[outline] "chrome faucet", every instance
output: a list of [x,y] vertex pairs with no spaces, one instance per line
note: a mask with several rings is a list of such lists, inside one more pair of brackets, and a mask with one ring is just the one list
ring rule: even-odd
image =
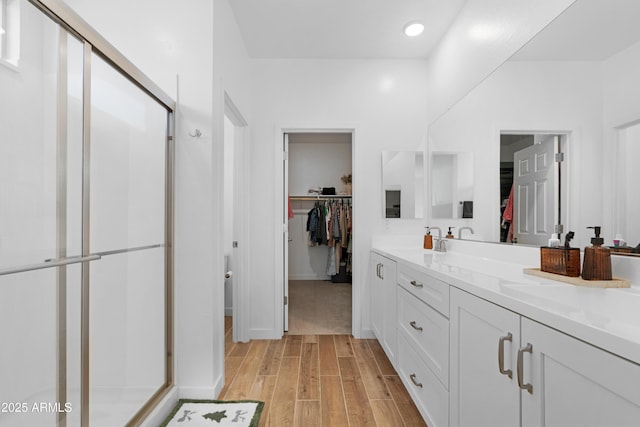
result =
[[465,227],[461,227],[459,230],[458,238],[460,239],[462,235],[462,231],[466,229],[467,230],[469,230],[471,234],[474,234],[474,230],[472,228],[468,226],[464,226]]
[[442,233],[441,228],[436,226],[437,227],[430,227],[430,230],[437,230],[438,232],[438,238],[436,239],[436,243],[434,246],[434,251],[441,252],[446,252],[446,239],[442,239]]
[[429,227],[430,231],[435,230],[439,231],[438,232],[438,240],[441,240],[442,238],[442,232],[440,227],[434,226],[436,227]]

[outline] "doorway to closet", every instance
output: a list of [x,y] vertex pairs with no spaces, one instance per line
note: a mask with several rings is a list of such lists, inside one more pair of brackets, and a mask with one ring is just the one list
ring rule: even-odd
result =
[[284,193],[287,204],[285,214],[286,221],[284,271],[285,285],[284,330],[290,334],[352,334],[351,236],[353,207],[351,189],[352,163],[352,132],[293,132],[284,134]]

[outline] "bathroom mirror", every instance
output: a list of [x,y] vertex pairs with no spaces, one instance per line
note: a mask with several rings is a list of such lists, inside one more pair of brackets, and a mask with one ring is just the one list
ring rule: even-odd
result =
[[[622,177],[623,162],[633,157],[628,144],[620,142],[627,137],[625,130],[640,122],[640,24],[640,2],[626,1],[578,0],[501,66],[429,126],[429,153],[448,150],[473,152],[474,158],[474,212],[472,225],[478,235],[489,241],[499,242],[501,238],[501,206],[504,200],[500,188],[500,140],[502,134],[538,134],[543,133],[564,135],[566,149],[562,155],[562,169],[559,182],[544,191],[560,194],[560,205],[564,207],[561,222],[565,233],[570,230],[577,232],[572,245],[582,247],[590,244],[591,233],[586,226],[601,225],[606,246],[613,245],[613,237],[619,233],[630,247],[640,244],[640,231],[631,228],[629,218],[638,218],[638,192],[634,190],[633,168]],[[527,227],[544,229],[545,240],[555,226],[556,219],[541,223],[527,223]],[[538,212],[536,218],[543,218],[542,212]]]
[[432,217],[437,219],[444,218],[457,219],[462,218],[469,219],[473,218],[473,152],[432,152],[430,169],[431,175],[431,211]]
[[420,151],[382,151],[382,164],[383,218],[412,219],[423,218],[424,206],[424,153]]

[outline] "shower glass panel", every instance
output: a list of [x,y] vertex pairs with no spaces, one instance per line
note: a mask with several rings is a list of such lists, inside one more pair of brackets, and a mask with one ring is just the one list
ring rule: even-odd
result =
[[99,57],[93,54],[91,61],[92,72],[91,111],[91,253],[133,248],[164,243],[165,218],[164,214],[165,198],[165,152],[167,121],[167,110],[143,92]]
[[164,248],[151,249],[105,256],[100,261],[91,264],[91,353],[90,426],[107,427],[125,425],[165,382],[164,329],[158,326],[164,324]]
[[[80,414],[80,263],[54,267],[50,265],[80,255],[81,242],[82,128],[82,43],[27,2],[20,2],[20,34],[29,34],[21,42],[19,66],[15,69],[0,66],[0,238],[0,339],[0,426],[62,425]],[[46,267],[32,271],[33,266]]]
[[90,252],[103,254],[101,261],[90,264],[90,325],[90,426],[124,425],[165,383],[165,284],[164,278],[165,266],[164,252],[165,232],[165,183],[167,111],[98,56],[91,55],[91,71]]
[[[51,1],[45,6],[37,0],[19,0],[21,44],[18,66],[0,66],[0,329],[0,426],[113,426],[139,422],[172,386],[171,215],[172,116],[175,103],[63,5]],[[124,75],[137,75],[136,85]],[[101,52],[109,52],[109,59],[103,59]]]

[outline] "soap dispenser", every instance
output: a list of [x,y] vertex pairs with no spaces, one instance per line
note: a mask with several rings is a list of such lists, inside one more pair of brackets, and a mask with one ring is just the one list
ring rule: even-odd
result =
[[424,237],[424,241],[423,245],[424,249],[433,249],[433,238],[431,234],[430,233],[430,227],[426,226],[428,227],[425,227],[427,231]]
[[589,229],[594,229],[595,235],[591,240],[593,246],[585,248],[582,272],[582,278],[586,280],[612,280],[611,255],[610,249],[602,246],[604,242],[604,239],[600,237],[601,227],[599,226],[587,227]]
[[448,231],[445,237],[449,239],[453,239],[454,237],[453,233],[452,232],[452,228],[456,228],[454,227],[448,227]]

